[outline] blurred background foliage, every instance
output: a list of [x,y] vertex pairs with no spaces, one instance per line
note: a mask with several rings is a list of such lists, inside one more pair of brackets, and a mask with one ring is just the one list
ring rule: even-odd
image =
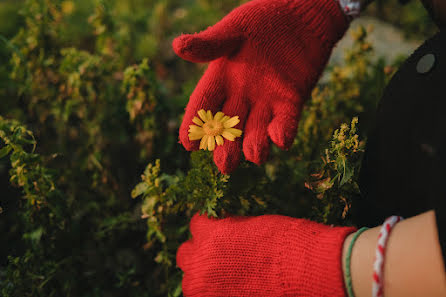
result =
[[[328,79],[318,85],[304,111],[297,138],[289,151],[284,152],[274,147],[268,163],[259,167],[243,161],[239,169],[229,176],[220,175],[208,152],[187,153],[179,144],[177,132],[185,105],[206,66],[188,63],[176,57],[171,49],[172,39],[183,32],[197,32],[213,24],[236,6],[247,1],[175,0],[72,0],[2,0],[0,4],[0,163],[0,295],[5,297],[54,296],[110,297],[117,296],[181,296],[181,275],[175,264],[175,251],[188,237],[188,221],[197,210],[213,216],[223,216],[227,213],[250,215],[273,213],[308,218],[326,223],[352,224],[351,214],[359,194],[357,179],[367,131],[373,120],[374,109],[384,87],[403,60],[374,59],[373,45],[367,41],[367,29],[360,28],[353,32],[354,46],[346,51],[343,64],[327,67]],[[413,1],[403,7],[391,0],[374,3],[366,13],[400,26],[408,38],[424,39],[436,31],[419,2]]]

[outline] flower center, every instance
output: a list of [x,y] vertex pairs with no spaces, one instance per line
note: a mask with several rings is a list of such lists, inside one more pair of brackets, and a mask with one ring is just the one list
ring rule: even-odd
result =
[[222,122],[214,121],[215,120],[204,123],[203,128],[204,131],[206,135],[213,136],[221,135],[223,133],[224,129]]

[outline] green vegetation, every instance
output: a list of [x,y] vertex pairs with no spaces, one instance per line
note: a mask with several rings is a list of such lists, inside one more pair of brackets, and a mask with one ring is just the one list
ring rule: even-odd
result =
[[389,22],[403,30],[406,37],[412,39],[423,40],[432,35],[438,30],[435,25],[419,0],[409,0],[406,5],[403,6],[399,4],[399,0],[374,0],[374,1],[367,10],[366,14],[379,18],[385,21]]
[[[244,161],[231,176],[220,175],[208,151],[188,153],[178,144],[177,133],[184,107],[203,70],[203,65],[195,65],[178,59],[171,49],[171,40],[182,32],[196,32],[214,23],[242,1],[180,0],[100,0],[90,1],[34,0],[18,1],[12,0],[0,2],[0,188],[0,230],[2,237],[0,248],[0,295],[7,297],[64,296],[77,297],[122,296],[129,297],[181,295],[181,272],[175,265],[175,251],[188,237],[188,221],[197,210],[217,217],[229,213],[245,215],[272,213],[308,218],[326,223],[350,224],[355,198],[359,194],[357,179],[366,133],[372,121],[377,100],[400,61],[372,61],[373,47],[368,41],[365,28],[354,32],[355,46],[346,53],[344,65],[327,68],[329,79],[314,90],[312,99],[305,107],[297,137],[291,149],[285,152],[273,147],[269,162],[260,167]],[[410,5],[414,18],[408,21],[412,26],[420,20]]]

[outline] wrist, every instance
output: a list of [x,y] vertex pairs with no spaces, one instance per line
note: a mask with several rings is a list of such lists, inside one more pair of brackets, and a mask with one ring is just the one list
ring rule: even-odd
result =
[[[289,8],[295,11],[294,19],[304,28],[304,31],[308,30],[312,31],[310,36],[319,38],[323,43],[323,47],[331,50],[338,41],[342,38],[349,27],[351,20],[343,11],[339,3],[339,0],[313,0],[309,1],[305,0],[294,0],[288,3],[292,5]],[[305,14],[301,12],[305,10]]]
[[[373,268],[374,259],[375,259],[376,246],[380,229],[380,225],[379,227],[372,228],[364,232],[359,236],[354,244],[351,256],[351,274],[353,291],[356,297],[371,297],[372,288]],[[343,266],[344,268],[347,254],[347,250],[351,242],[353,235],[351,234],[346,239],[343,246]]]
[[361,12],[364,10],[367,5],[367,4],[371,2],[370,0],[334,0],[338,2],[344,14],[351,20],[360,16]]
[[[430,211],[405,220],[397,224],[393,229],[387,244],[384,268],[384,296],[445,296],[446,291],[444,265],[441,261],[441,253],[435,221],[434,211]],[[373,267],[377,244],[381,226],[379,226],[366,231],[358,237],[353,247],[351,258],[351,275],[355,297],[372,297]],[[343,246],[342,260],[345,266],[347,251],[353,236],[349,235],[345,239]]]

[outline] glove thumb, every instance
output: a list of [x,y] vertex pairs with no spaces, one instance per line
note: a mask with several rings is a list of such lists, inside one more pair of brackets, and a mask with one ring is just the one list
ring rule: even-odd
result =
[[209,62],[218,58],[229,55],[240,47],[243,37],[242,33],[237,28],[236,22],[233,21],[231,15],[228,15],[216,24],[199,33],[191,34],[184,34],[174,39],[172,46],[176,54],[187,61],[199,63]]

